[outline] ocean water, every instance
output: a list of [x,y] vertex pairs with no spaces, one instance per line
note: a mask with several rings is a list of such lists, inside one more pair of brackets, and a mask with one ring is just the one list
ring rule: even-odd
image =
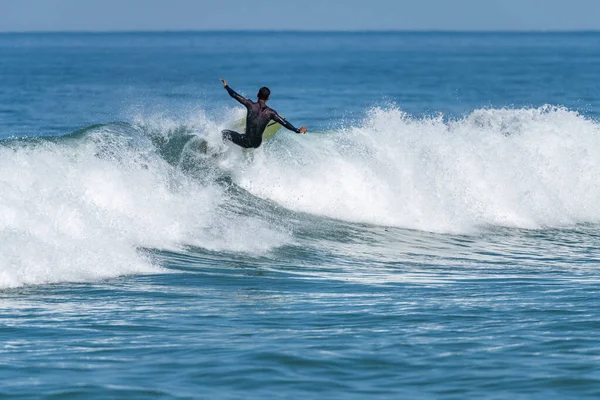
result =
[[[174,398],[502,399],[599,398],[600,392],[600,33],[224,33],[0,34],[0,398]],[[263,84],[272,88],[271,105],[297,126],[308,125],[306,136],[281,130],[275,138],[249,154],[219,140],[219,132],[245,114],[218,82],[222,76],[239,92],[251,98]],[[209,144],[209,156],[196,151],[203,140]]]

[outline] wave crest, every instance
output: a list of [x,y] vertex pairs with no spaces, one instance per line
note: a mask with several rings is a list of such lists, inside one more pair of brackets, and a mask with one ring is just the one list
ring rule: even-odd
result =
[[289,137],[260,153],[248,172],[242,171],[236,176],[241,185],[258,196],[271,199],[291,209],[345,220],[439,232],[465,233],[487,225],[526,228],[557,227],[571,224],[600,222],[600,210],[597,206],[600,199],[600,124],[565,108],[546,106],[533,109],[489,109],[477,110],[462,119],[446,120],[443,116],[415,118],[396,108],[374,108],[362,124],[313,137]]

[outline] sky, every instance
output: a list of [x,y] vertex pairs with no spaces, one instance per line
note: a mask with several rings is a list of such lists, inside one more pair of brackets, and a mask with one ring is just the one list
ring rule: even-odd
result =
[[0,0],[0,32],[31,31],[166,31],[189,30],[456,30],[463,31],[468,30],[600,30],[600,0],[277,0]]

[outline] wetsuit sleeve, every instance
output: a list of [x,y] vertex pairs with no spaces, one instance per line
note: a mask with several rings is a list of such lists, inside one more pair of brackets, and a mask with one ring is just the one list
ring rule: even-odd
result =
[[229,95],[247,108],[249,108],[251,104],[250,100],[240,95],[228,86],[225,86],[225,89],[228,91]]
[[278,114],[277,112],[273,111],[271,118],[272,119],[287,129],[293,131],[300,134],[300,130],[296,128],[290,123]]

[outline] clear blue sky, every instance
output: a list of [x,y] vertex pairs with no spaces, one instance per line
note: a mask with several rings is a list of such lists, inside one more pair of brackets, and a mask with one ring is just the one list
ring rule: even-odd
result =
[[0,0],[0,31],[55,31],[168,30],[357,30],[600,30],[600,0],[373,0]]

